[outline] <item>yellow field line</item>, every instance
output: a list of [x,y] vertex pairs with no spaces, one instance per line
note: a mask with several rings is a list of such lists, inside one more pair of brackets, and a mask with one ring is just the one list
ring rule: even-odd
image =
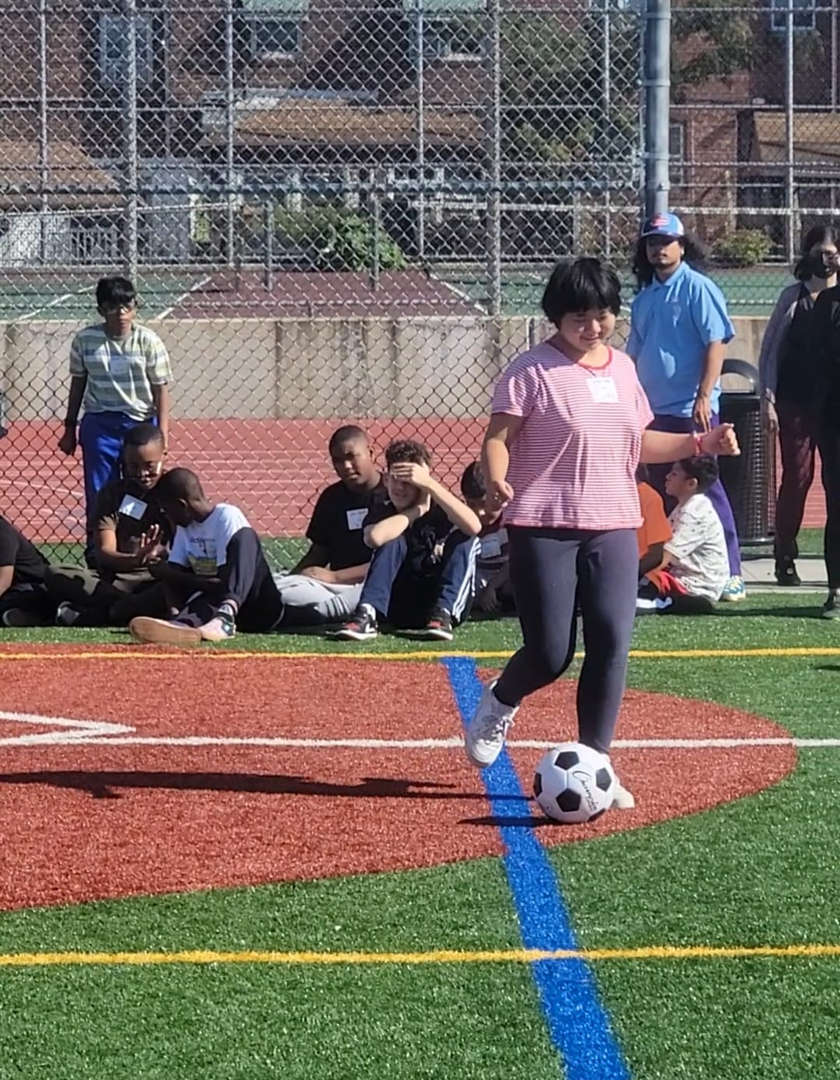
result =
[[260,964],[286,966],[371,965],[454,965],[474,963],[531,963],[541,961],[677,960],[686,959],[803,958],[840,956],[840,944],[796,944],[780,946],[647,946],[632,948],[565,950],[512,949],[508,950],[458,951],[443,950],[413,953],[272,951],[260,950],[230,952],[203,950],[165,952],[56,952],[0,954],[0,967],[77,966],[137,966],[235,964]]
[[[0,652],[0,661],[59,660],[182,660],[186,658],[199,658],[209,660],[235,660],[330,659],[349,658],[354,660],[393,661],[438,659],[444,657],[460,657],[481,660],[505,660],[514,654],[510,651],[489,651],[423,650],[399,652],[357,652],[350,650],[339,652],[276,652],[199,649],[170,652],[153,651],[140,647],[133,651],[118,652],[105,649],[98,651],[63,652],[46,650],[38,652]],[[763,657],[840,657],[840,647],[803,647],[780,648],[630,650],[630,657],[638,659],[697,659]],[[580,660],[584,654],[578,651],[574,656]]]

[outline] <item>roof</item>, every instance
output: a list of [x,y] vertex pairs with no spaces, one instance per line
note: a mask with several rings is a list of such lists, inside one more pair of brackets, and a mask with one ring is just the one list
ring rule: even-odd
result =
[[[238,146],[298,145],[302,144],[353,147],[412,145],[417,141],[416,110],[411,107],[379,107],[338,101],[332,102],[296,98],[279,102],[265,108],[237,106],[234,119],[234,139]],[[474,113],[436,108],[424,116],[424,145],[457,148],[477,145],[481,136],[480,118]],[[204,145],[224,145],[225,129],[214,125],[205,129]]]
[[[840,114],[824,112],[795,112],[794,117],[794,160],[798,166],[813,164],[828,169],[840,168]],[[787,147],[786,118],[783,112],[757,112],[753,113],[752,143],[749,154],[749,160],[761,164],[784,165],[787,161]]]
[[[120,196],[118,182],[110,173],[96,164],[79,145],[70,141],[57,141],[48,143],[46,185],[50,206],[57,208],[103,207],[121,204],[124,198]],[[37,140],[0,139],[0,161],[4,162],[0,176],[0,208],[7,210],[36,210],[40,204],[41,167],[39,161],[40,152]]]

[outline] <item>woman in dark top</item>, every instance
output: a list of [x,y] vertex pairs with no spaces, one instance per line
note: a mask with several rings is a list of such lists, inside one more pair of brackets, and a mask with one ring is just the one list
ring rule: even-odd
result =
[[766,425],[772,433],[778,431],[782,463],[782,478],[776,506],[775,543],[775,570],[780,585],[800,585],[794,560],[798,553],[796,538],[802,522],[806,497],[813,481],[815,456],[825,399],[826,385],[822,347],[815,326],[815,307],[819,294],[837,285],[838,231],[834,226],[818,225],[803,236],[801,257],[794,271],[798,281],[782,291],[765,331],[759,361],[763,413]]

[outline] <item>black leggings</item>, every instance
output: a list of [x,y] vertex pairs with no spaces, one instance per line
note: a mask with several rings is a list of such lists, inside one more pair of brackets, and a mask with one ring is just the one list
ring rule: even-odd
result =
[[840,431],[824,424],[819,434],[818,445],[821,461],[821,478],[825,493],[826,509],[826,521],[824,533],[824,556],[829,588],[833,590],[840,589]]
[[600,531],[568,530],[509,526],[510,573],[525,643],[507,663],[494,691],[504,704],[515,705],[524,697],[557,679],[570,666],[576,646],[576,606],[582,613],[585,656],[578,684],[577,704],[579,741],[608,753],[624,692],[628,653],[634,624],[637,583],[638,551],[635,529]]

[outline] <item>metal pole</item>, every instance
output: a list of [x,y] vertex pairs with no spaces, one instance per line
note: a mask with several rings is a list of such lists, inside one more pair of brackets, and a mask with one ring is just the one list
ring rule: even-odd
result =
[[[611,110],[611,18],[609,6],[611,0],[603,0],[603,46],[602,65],[604,130],[611,130],[610,124]],[[610,165],[606,165],[605,211],[605,237],[604,254],[607,259],[611,259],[611,235],[612,219],[610,186],[611,182]],[[610,160],[615,156],[610,151]]]
[[126,265],[127,275],[132,281],[136,280],[138,264],[138,132],[137,11],[136,0],[125,0],[125,9],[127,20],[127,93],[125,131],[126,161]]
[[794,211],[794,156],[795,152],[794,139],[794,20],[793,0],[789,0],[785,18],[786,36],[785,87],[785,125],[786,147],[785,190],[785,207],[787,215],[785,238],[785,256],[789,263],[793,261],[796,249]]
[[830,16],[831,22],[831,106],[832,110],[836,110],[838,102],[838,78],[837,65],[838,31],[837,8],[836,0],[832,3]]
[[49,185],[48,158],[48,92],[47,69],[47,13],[46,0],[39,0],[39,185],[40,189],[39,238],[39,261],[42,266],[46,263],[48,250],[47,219],[49,201],[47,193]]
[[489,176],[489,188],[487,194],[487,265],[488,293],[490,314],[497,318],[501,312],[502,277],[501,272],[502,244],[501,239],[501,69],[500,0],[489,0],[488,8],[490,20],[490,43],[489,56],[491,80],[491,99],[488,111],[487,134],[487,151],[490,159]]
[[371,192],[371,202],[373,233],[372,238],[370,288],[374,291],[378,289],[380,282],[380,237],[381,215],[381,203],[378,185],[378,178],[375,178],[373,190]]
[[668,212],[670,186],[669,173],[670,44],[670,29],[671,7],[670,0],[645,0],[644,64],[643,83],[645,94],[645,135],[644,152],[645,176],[645,212],[647,216]]
[[265,203],[264,214],[266,259],[265,276],[265,287],[267,291],[272,291],[274,280],[274,256],[273,245],[274,223],[274,203],[272,198],[268,198]]
[[234,158],[235,112],[234,55],[234,31],[233,0],[226,0],[225,9],[225,134],[226,232],[226,250],[228,267],[233,267],[235,263],[235,214],[236,208]]
[[425,98],[425,26],[423,0],[415,0],[416,45],[417,51],[417,79],[416,83],[417,101],[417,172],[418,180],[417,209],[417,236],[418,256],[422,262],[425,258],[425,216],[426,202],[425,179],[425,130],[424,126]]

